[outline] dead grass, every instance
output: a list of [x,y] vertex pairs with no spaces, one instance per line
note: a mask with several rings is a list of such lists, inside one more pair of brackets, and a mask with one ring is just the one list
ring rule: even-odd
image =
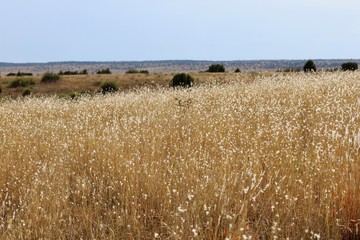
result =
[[[188,90],[176,91],[166,88],[145,88],[112,95],[85,97],[72,101],[52,97],[28,98],[15,100],[3,99],[0,104],[0,239],[283,239],[359,239],[360,218],[360,73],[335,73],[270,75],[255,75],[244,83],[242,75],[228,75],[224,78],[208,79],[209,83]],[[92,82],[102,81],[104,77],[93,76]]]
[[[68,75],[62,76],[58,82],[46,84],[41,82],[40,84],[41,76],[30,77],[37,83],[32,87],[34,95],[39,96],[64,95],[72,92],[76,92],[94,94],[98,92],[102,83],[109,81],[114,81],[119,85],[120,91],[125,91],[145,87],[168,87],[170,82],[174,75],[175,74],[156,73],[152,74],[121,74],[99,75],[95,74],[85,75],[73,75],[75,76]],[[211,82],[224,83],[229,79],[236,76],[241,76],[243,81],[251,81],[260,75],[266,76],[272,73],[225,73],[220,74],[208,73],[190,73],[195,79],[198,85]],[[8,83],[17,78],[13,77],[2,76],[0,79],[0,85],[2,88],[2,92],[0,96],[9,96],[16,97],[21,96],[24,88],[10,89],[7,87]]]

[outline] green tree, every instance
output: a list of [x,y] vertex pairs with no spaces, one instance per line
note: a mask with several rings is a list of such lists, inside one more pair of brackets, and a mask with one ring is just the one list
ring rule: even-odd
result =
[[188,74],[184,73],[179,73],[174,76],[170,83],[171,86],[175,88],[176,87],[184,87],[188,88],[193,86],[194,82],[194,80],[192,76]]
[[214,65],[210,65],[207,71],[208,72],[225,72],[225,68],[224,65],[220,64],[212,64]]
[[316,66],[315,64],[312,60],[308,60],[305,64],[303,68],[304,72],[316,72],[317,68],[316,70]]
[[118,91],[119,88],[118,87],[117,83],[113,81],[109,81],[104,83],[103,83],[100,88],[101,88],[101,92],[104,94],[108,93],[112,93]]
[[87,73],[89,72],[85,69],[81,71],[80,74],[85,75],[89,74]]
[[104,69],[97,71],[97,74],[111,74],[111,72],[109,68],[105,69]]
[[341,70],[346,71],[354,71],[358,69],[358,64],[354,62],[345,62],[347,63],[343,63],[341,66]]

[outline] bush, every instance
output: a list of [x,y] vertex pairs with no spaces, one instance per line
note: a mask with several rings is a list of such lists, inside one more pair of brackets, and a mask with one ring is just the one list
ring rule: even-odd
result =
[[85,70],[82,70],[79,74],[83,75],[87,75],[88,73],[87,69],[83,69]]
[[104,69],[97,71],[97,74],[111,74],[111,72],[109,68],[105,69]]
[[29,78],[18,78],[10,82],[8,86],[9,88],[26,87],[30,85],[34,85],[35,83],[35,81],[33,79]]
[[2,93],[2,89],[0,85],[0,95]]
[[234,72],[236,73],[240,73],[242,71],[238,68],[236,68]]
[[58,96],[60,99],[69,100],[77,100],[82,97],[82,96],[87,94],[86,92],[70,91],[72,92],[63,93],[58,95]]
[[317,68],[316,70],[316,66],[315,64],[312,60],[308,60],[305,64],[303,68],[304,72],[316,72]]
[[194,79],[188,74],[183,73],[179,73],[174,76],[170,83],[171,86],[175,88],[176,87],[188,87],[186,88],[192,87],[194,83]]
[[79,72],[77,71],[64,71],[63,73],[62,69],[59,73],[59,75],[87,75],[88,73],[86,69],[83,70]]
[[41,81],[43,83],[51,83],[56,82],[60,79],[60,75],[58,74],[56,74],[51,72],[47,72],[43,74]]
[[33,91],[31,88],[27,88],[23,90],[25,91],[22,92],[22,95],[23,97],[31,95]]
[[79,73],[76,71],[65,71],[63,72],[62,70],[57,74],[62,75],[76,75]]
[[31,73],[22,72],[18,71],[19,72],[15,75],[18,76],[33,76],[33,74]]
[[346,71],[354,71],[358,69],[358,64],[354,62],[345,62],[347,63],[343,63],[341,66],[341,70]]
[[127,71],[126,70],[126,74],[136,74],[140,72],[140,71],[135,69],[131,69]]
[[210,68],[206,71],[209,72],[225,72],[225,68],[224,65],[218,64],[214,64],[208,67]]
[[110,93],[118,91],[118,86],[116,82],[112,81],[110,81],[103,83],[101,86],[101,91],[103,94]]
[[81,93],[75,91],[73,92],[68,93],[68,97],[72,99],[73,100],[74,100],[78,99],[81,95]]
[[144,74],[149,74],[149,71],[147,70],[143,70],[131,69],[127,71],[126,70],[126,74],[139,74],[137,73]]
[[60,98],[68,100],[77,100],[81,97],[82,93],[81,92],[73,91],[71,92],[65,93],[59,96]]
[[22,72],[18,71],[18,73],[12,73],[12,72],[7,74],[6,76],[19,76],[17,77],[24,76],[33,76],[33,74],[31,73]]

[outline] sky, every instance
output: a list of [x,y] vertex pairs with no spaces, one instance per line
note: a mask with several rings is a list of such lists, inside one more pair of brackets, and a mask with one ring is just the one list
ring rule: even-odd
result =
[[248,60],[281,59],[360,59],[360,0],[224,0],[220,1],[210,0],[82,0],[0,0],[0,62],[12,62],[16,63],[66,61],[133,61],[156,60]]

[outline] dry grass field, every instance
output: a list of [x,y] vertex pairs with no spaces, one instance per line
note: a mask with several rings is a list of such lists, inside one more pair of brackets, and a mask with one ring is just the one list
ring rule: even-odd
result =
[[[167,73],[154,73],[150,74],[109,74],[99,75],[95,74],[83,75],[63,75],[58,82],[50,84],[41,83],[41,75],[32,77],[0,76],[0,86],[2,90],[0,96],[5,96],[15,98],[21,95],[26,88],[31,88],[34,96],[41,96],[64,95],[74,92],[94,94],[99,92],[101,84],[108,81],[112,81],[117,83],[121,91],[131,90],[144,87],[155,88],[160,87],[168,87],[171,80],[175,74]],[[205,73],[207,72],[199,73],[194,72],[190,74],[194,77],[196,86],[210,81],[225,82],[234,77],[241,78],[247,81],[253,80],[260,75],[265,76],[270,74],[265,72],[261,73],[253,73],[249,72],[239,73]],[[9,84],[18,79],[30,79],[34,80],[35,84],[31,86],[27,87],[9,88]]]
[[[204,83],[189,90],[174,90],[167,87],[147,87],[106,95],[83,96],[75,101],[56,97],[3,98],[0,102],[0,239],[360,239],[360,72],[338,72],[309,74],[298,73],[286,74],[237,75],[233,74],[205,78]],[[102,80],[102,76],[92,76],[94,84]],[[60,81],[69,81],[69,89],[75,87],[67,77]]]
[[[67,75],[61,76],[61,78],[58,82],[50,84],[41,83],[41,76],[27,77],[20,77],[24,79],[33,79],[36,84],[32,86],[33,94],[38,96],[61,95],[67,94],[72,92],[87,93],[93,94],[99,91],[101,84],[107,81],[114,81],[120,86],[120,90],[124,90],[147,86],[159,85],[163,86],[167,86],[172,78],[172,74],[164,74],[160,73],[158,74],[109,74],[101,75],[94,74],[86,75]],[[24,89],[25,88],[9,88],[8,85],[19,77],[12,77],[2,76],[0,79],[0,86],[2,89],[2,95],[14,97],[20,96]]]

